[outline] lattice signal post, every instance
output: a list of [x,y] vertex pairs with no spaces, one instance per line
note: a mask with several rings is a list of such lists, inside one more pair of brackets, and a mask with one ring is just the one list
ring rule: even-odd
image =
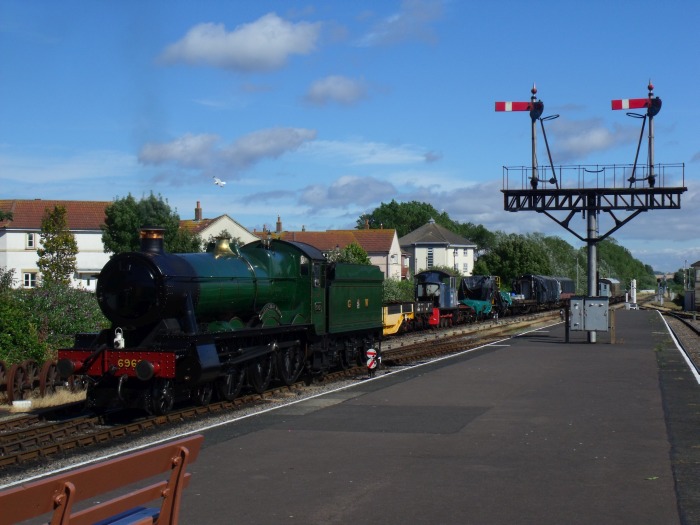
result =
[[[636,99],[620,99],[612,101],[612,110],[645,109],[645,114],[627,113],[631,117],[643,119],[639,142],[633,164],[561,166],[554,167],[544,131],[544,121],[558,117],[541,117],[545,105],[535,97],[537,90],[533,85],[531,102],[496,102],[495,111],[529,111],[532,123],[532,162],[530,167],[503,167],[503,179],[504,209],[511,212],[532,211],[545,214],[579,239],[587,243],[588,263],[588,296],[598,296],[596,245],[641,213],[657,209],[681,209],[681,193],[686,191],[684,176],[684,164],[654,164],[654,142],[653,119],[661,110],[661,100],[653,95],[653,86],[650,81],[648,97]],[[551,166],[543,168],[537,165],[535,126],[536,120],[540,120]],[[640,167],[637,163],[645,124],[649,119],[648,162]],[[579,212],[587,221],[587,231],[585,236],[576,232],[570,225],[571,220]],[[601,213],[608,213],[614,225],[600,236],[598,219]],[[595,343],[595,332],[589,332],[589,341]],[[563,218],[552,215],[563,211]],[[551,167],[551,178],[547,172]]]

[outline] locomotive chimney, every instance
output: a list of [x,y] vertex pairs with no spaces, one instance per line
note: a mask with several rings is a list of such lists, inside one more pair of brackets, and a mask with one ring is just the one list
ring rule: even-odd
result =
[[164,253],[164,228],[150,227],[145,227],[140,230],[140,247],[142,252],[152,253],[156,254],[160,253]]
[[200,206],[200,201],[197,201],[197,205],[195,209],[195,216],[194,220],[197,221],[201,221],[202,219],[202,209]]

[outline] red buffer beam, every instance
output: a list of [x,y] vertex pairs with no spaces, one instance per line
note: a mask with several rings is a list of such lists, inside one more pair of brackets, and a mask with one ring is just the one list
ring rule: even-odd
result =
[[504,111],[508,112],[513,111],[530,111],[531,107],[531,102],[495,102],[495,111]]

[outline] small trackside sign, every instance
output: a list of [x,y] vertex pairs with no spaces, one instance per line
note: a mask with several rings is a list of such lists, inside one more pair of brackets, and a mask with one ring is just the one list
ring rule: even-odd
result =
[[368,369],[371,370],[375,369],[378,365],[377,352],[375,349],[368,349],[366,352],[367,359],[367,363],[366,364]]

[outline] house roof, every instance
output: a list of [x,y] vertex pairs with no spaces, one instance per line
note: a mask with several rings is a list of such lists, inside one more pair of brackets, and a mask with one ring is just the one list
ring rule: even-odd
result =
[[[230,217],[227,213],[217,217],[211,218],[205,218],[189,220],[180,220],[179,224],[180,228],[199,235],[205,235],[214,231],[219,231],[226,230],[231,236],[238,237],[245,243],[250,242],[255,236],[238,222]],[[207,232],[210,227],[212,230]]]
[[198,234],[214,223],[219,219],[215,218],[213,219],[187,220],[180,220],[179,224],[180,228],[190,231],[193,233]]
[[39,199],[29,200],[12,199],[10,200],[0,200],[0,210],[12,213],[12,220],[0,221],[0,229],[41,229],[41,222],[47,208],[51,210],[58,205],[65,207],[67,225],[70,230],[99,230],[101,225],[105,223],[105,209],[113,203],[109,201],[82,201],[48,200]]
[[[395,229],[367,229],[363,230],[328,230],[324,232],[304,231],[287,231],[279,233],[272,233],[273,237],[287,241],[302,242],[313,246],[322,251],[327,251],[337,248],[342,249],[353,243],[357,244],[369,254],[378,253],[388,253],[391,249],[392,244],[395,234]],[[263,238],[267,236],[267,232],[254,232],[257,236]]]
[[476,246],[473,242],[449,230],[442,226],[437,224],[431,219],[428,223],[420,227],[399,239],[399,244],[403,247],[418,244],[422,244],[468,246]]

